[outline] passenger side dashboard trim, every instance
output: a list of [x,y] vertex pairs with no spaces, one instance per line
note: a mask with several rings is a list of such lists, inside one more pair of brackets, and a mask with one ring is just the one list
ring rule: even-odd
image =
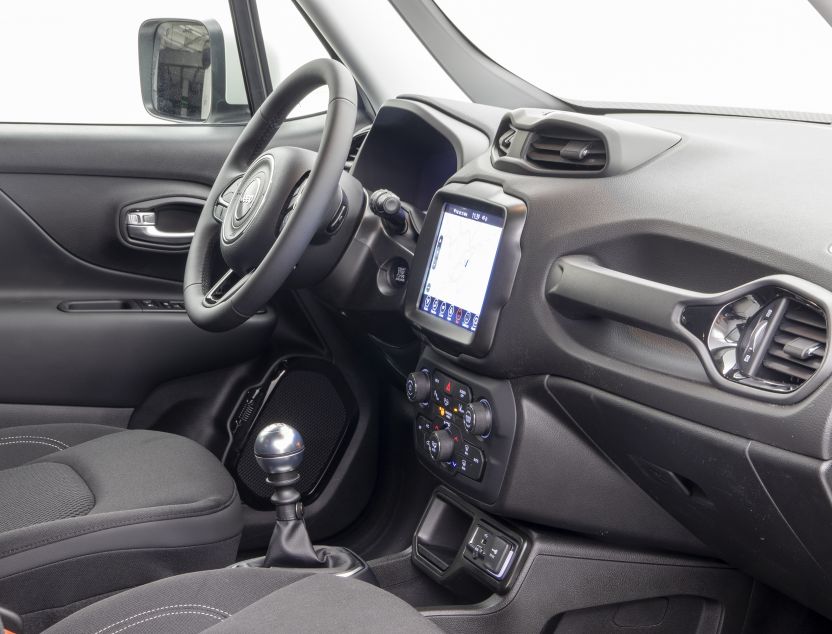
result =
[[817,372],[796,390],[786,393],[770,392],[729,380],[717,370],[706,343],[683,325],[683,313],[686,307],[712,305],[716,309],[764,287],[776,287],[812,301],[828,316],[832,313],[832,293],[817,285],[790,275],[775,275],[755,280],[741,286],[719,293],[702,293],[655,282],[604,267],[588,256],[572,255],[562,257],[555,261],[548,275],[546,297],[550,303],[567,316],[576,318],[605,317],[677,339],[689,345],[699,357],[711,381],[724,390],[747,397],[782,404],[793,403],[807,396],[825,381],[832,371],[829,359],[825,358]]

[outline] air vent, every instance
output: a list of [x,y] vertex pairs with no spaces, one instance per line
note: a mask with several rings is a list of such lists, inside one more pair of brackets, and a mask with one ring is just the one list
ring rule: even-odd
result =
[[600,138],[570,130],[562,133],[535,133],[531,137],[526,150],[525,158],[530,164],[544,169],[562,171],[585,172],[600,171],[606,166],[607,155],[604,143]]
[[516,130],[514,128],[510,128],[501,135],[497,141],[496,146],[498,156],[504,156],[508,154],[513,140],[516,134]]
[[345,165],[345,170],[349,170],[351,169],[360,150],[369,133],[370,130],[369,126],[356,133],[353,137],[347,159]]
[[824,357],[827,343],[827,326],[825,316],[819,309],[789,299],[786,311],[778,325],[762,365],[765,370],[766,379],[794,386],[799,386],[810,378],[820,367]]
[[[774,287],[764,287],[721,308],[706,335],[705,340],[717,370],[729,380],[762,390],[783,393],[793,392],[811,378],[823,365],[827,344],[827,319],[824,311],[806,299]],[[696,330],[696,312],[691,310],[687,323]]]

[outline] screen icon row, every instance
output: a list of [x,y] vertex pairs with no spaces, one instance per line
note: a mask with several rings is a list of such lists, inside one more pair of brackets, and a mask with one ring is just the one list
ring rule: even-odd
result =
[[424,293],[421,304],[421,309],[426,312],[436,316],[439,318],[474,332],[478,328],[479,316],[454,305]]

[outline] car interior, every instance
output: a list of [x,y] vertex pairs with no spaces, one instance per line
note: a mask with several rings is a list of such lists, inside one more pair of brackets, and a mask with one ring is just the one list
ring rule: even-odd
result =
[[[159,0],[120,36],[136,70],[125,74],[145,122],[18,120],[0,108],[0,627],[4,634],[163,632],[401,632],[593,634],[812,634],[832,631],[832,360],[825,355],[832,304],[832,219],[826,198],[832,115],[786,110],[562,100],[499,63],[454,16],[479,10],[461,0],[221,0],[226,22]],[[325,54],[305,55],[273,81],[278,64],[270,52],[273,3],[292,13]],[[832,6],[798,0],[828,32]],[[535,16],[487,1],[506,14],[505,30]],[[548,55],[581,55],[552,41],[534,44]],[[239,67],[243,100],[231,98],[231,69]],[[297,109],[317,95],[317,110],[298,116]]]

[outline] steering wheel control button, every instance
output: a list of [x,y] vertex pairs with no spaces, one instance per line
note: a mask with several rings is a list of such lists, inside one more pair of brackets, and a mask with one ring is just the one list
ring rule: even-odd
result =
[[431,381],[429,373],[425,369],[408,375],[405,386],[406,388],[406,396],[410,402],[419,403],[424,403],[429,400],[431,388]]
[[213,211],[213,216],[220,224],[224,220],[228,207],[222,203],[218,201],[215,205]]
[[242,176],[232,182],[219,197],[219,203],[225,206],[229,206],[233,198],[242,179]]
[[479,436],[485,437],[490,434],[492,426],[492,416],[491,407],[487,400],[481,399],[480,401],[471,403],[466,406],[463,415],[463,426],[468,433]]

